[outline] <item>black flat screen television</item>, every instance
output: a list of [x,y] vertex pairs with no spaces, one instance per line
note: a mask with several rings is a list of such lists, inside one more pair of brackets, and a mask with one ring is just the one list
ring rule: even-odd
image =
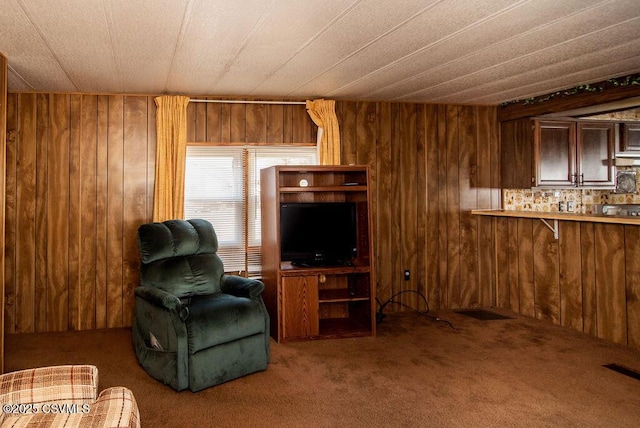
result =
[[351,202],[325,202],[321,203],[280,203],[281,261],[291,261],[293,265],[311,266],[351,265],[357,254],[356,240],[357,234],[356,204]]

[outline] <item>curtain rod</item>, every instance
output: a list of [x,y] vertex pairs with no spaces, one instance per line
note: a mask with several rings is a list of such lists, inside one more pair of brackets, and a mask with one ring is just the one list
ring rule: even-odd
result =
[[210,100],[194,99],[190,99],[190,102],[211,103],[220,103],[243,104],[273,104],[296,105],[306,105],[306,102],[302,101],[264,101],[242,100]]

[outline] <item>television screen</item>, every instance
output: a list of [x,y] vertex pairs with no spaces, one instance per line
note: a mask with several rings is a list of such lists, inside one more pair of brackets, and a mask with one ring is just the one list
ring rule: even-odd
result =
[[294,264],[320,266],[343,265],[350,265],[357,252],[356,246],[357,226],[355,203],[347,202],[328,202],[324,203],[281,203],[280,209],[281,260],[290,261]]

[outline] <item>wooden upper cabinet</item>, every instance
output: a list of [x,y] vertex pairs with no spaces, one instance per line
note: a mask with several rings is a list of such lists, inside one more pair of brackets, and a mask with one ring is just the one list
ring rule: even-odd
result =
[[535,186],[568,187],[575,185],[577,176],[576,161],[576,124],[572,121],[536,121],[534,140],[534,156],[536,168]]
[[[562,188],[582,187],[599,188],[613,188],[615,184],[614,152],[617,139],[615,122],[602,121],[523,119],[501,123],[501,170],[502,188],[529,188],[533,187]],[[640,126],[637,131],[640,138]]]
[[637,155],[640,150],[640,122],[626,122],[621,124],[621,130],[622,134],[621,139],[621,146],[620,148],[622,153],[627,152],[631,152]]
[[614,161],[615,139],[615,123],[611,122],[577,122],[577,178],[579,186],[597,187],[602,186],[610,187],[615,185],[615,172]]

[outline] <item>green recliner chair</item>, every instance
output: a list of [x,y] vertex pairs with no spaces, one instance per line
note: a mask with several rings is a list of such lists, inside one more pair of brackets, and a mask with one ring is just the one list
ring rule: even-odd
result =
[[138,240],[141,259],[140,286],[135,288],[135,312],[133,330],[134,346],[138,361],[150,376],[180,391],[187,388],[195,392],[266,368],[269,361],[269,316],[261,297],[264,285],[261,281],[224,274],[222,261],[217,254],[218,242],[212,225],[206,220],[194,219],[190,220],[171,220],[160,223],[147,223],[138,228]]

